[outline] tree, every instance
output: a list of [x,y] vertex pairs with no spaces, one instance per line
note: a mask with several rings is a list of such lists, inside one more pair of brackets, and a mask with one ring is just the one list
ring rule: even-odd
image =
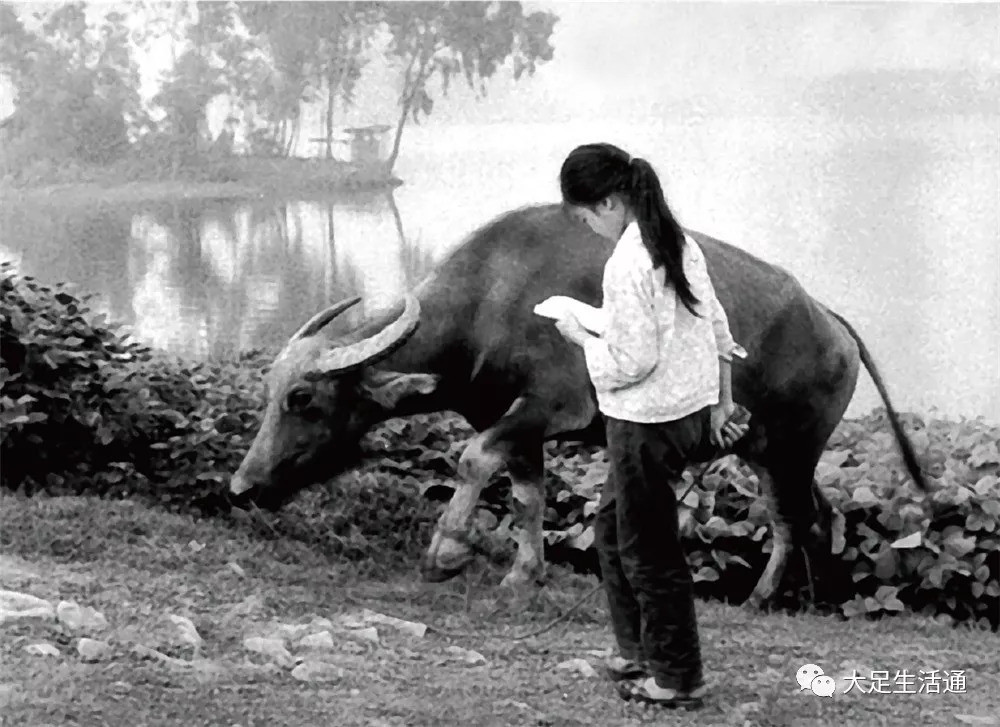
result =
[[435,76],[441,80],[442,93],[446,94],[452,77],[460,73],[479,98],[486,94],[486,81],[510,60],[514,79],[518,79],[526,72],[533,76],[538,64],[552,59],[554,50],[549,40],[558,17],[551,13],[538,11],[525,16],[520,2],[407,2],[384,4],[383,9],[385,21],[391,35],[389,52],[400,60],[403,73],[399,99],[399,114],[391,153],[387,162],[387,171],[391,171],[398,157],[402,133],[408,117],[418,123],[421,115],[428,116],[435,106],[427,84]]
[[198,50],[190,48],[183,52],[171,72],[153,99],[153,103],[159,106],[167,113],[160,125],[160,130],[165,133],[175,142],[180,161],[191,162],[196,157],[206,119],[206,112],[209,102],[216,96],[227,89],[218,78],[218,73]]
[[126,124],[138,125],[144,117],[138,93],[139,77],[125,16],[115,11],[106,12],[96,23],[88,21],[85,3],[75,2],[31,14],[33,22],[30,30],[11,6],[0,3],[0,69],[12,82],[16,95],[15,107],[16,123],[11,124],[19,161],[29,162],[35,159],[69,157],[96,163],[107,163],[123,152],[129,142]]
[[300,105],[325,97],[325,123],[326,157],[332,157],[335,109],[338,99],[344,107],[352,103],[354,89],[366,61],[365,53],[371,45],[380,17],[380,5],[369,2],[291,2],[271,3],[245,2],[239,4],[241,16],[252,35],[265,39],[267,50],[275,71],[270,100],[285,111],[285,118],[293,120],[293,130],[288,141],[295,141],[300,115]]

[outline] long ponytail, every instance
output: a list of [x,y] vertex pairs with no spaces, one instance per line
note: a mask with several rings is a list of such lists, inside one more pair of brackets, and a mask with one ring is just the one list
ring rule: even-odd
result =
[[672,214],[666,202],[659,179],[651,165],[644,159],[636,157],[629,163],[630,177],[626,191],[645,246],[651,257],[655,269],[665,266],[667,276],[681,301],[693,315],[700,316],[695,307],[700,302],[692,291],[683,266],[683,252],[686,243],[683,230]]
[[683,231],[668,207],[657,175],[651,165],[643,158],[633,158],[621,148],[608,143],[594,143],[578,146],[567,156],[560,171],[560,186],[564,202],[575,205],[593,206],[611,194],[620,194],[625,198],[635,217],[645,246],[652,260],[655,269],[666,266],[666,276],[682,302],[693,315],[699,315],[695,308],[699,303],[684,272],[683,257],[685,238]]

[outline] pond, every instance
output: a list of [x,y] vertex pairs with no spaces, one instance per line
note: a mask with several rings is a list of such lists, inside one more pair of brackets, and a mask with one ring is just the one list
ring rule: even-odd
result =
[[[609,140],[651,160],[661,173],[668,198],[684,225],[721,237],[794,273],[810,292],[853,322],[872,351],[896,404],[902,409],[1000,420],[1000,230],[997,118],[955,116],[895,124],[889,132],[870,123],[811,118],[693,120],[683,124],[660,121],[433,127],[408,129],[396,174],[406,182],[396,190],[327,200],[206,200],[83,208],[62,206],[56,198],[42,207],[4,209],[0,215],[0,257],[20,261],[22,271],[48,282],[66,281],[95,296],[94,307],[129,325],[139,339],[177,354],[194,357],[226,357],[241,349],[280,345],[300,323],[331,301],[353,294],[363,294],[367,311],[376,310],[422,277],[470,232],[496,215],[521,205],[556,200],[558,164],[574,144]],[[849,414],[861,414],[879,403],[869,378],[863,374]]]

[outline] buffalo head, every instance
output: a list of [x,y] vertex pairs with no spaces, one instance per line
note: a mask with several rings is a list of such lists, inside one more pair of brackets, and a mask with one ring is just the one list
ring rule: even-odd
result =
[[431,376],[380,371],[370,368],[403,345],[418,328],[421,307],[415,297],[407,295],[401,313],[361,327],[358,331],[333,339],[319,334],[326,325],[361,300],[357,297],[342,301],[315,315],[298,330],[275,359],[266,379],[268,400],[259,431],[230,484],[231,501],[239,506],[252,502],[266,509],[277,509],[303,488],[333,477],[358,460],[360,439],[372,425],[387,415],[399,397],[416,389],[428,394],[436,382]]

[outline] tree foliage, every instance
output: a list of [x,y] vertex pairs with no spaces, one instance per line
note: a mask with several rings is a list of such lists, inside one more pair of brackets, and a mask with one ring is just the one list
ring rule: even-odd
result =
[[550,41],[557,17],[549,12],[535,12],[525,16],[520,2],[409,2],[385,4],[384,18],[391,37],[388,52],[400,60],[403,71],[399,100],[399,114],[393,146],[388,163],[391,170],[398,156],[401,137],[407,118],[411,117],[416,122],[433,111],[434,103],[429,84],[434,77],[440,78],[442,92],[447,94],[452,77],[461,76],[480,97],[487,93],[487,83],[509,60],[514,79],[519,79],[526,72],[531,76],[539,64],[552,59],[554,51]]
[[[16,114],[4,123],[6,136],[18,140],[16,154],[6,156],[6,167],[37,155],[104,164],[120,155],[130,142],[155,131],[143,144],[143,154],[156,146],[167,148],[175,166],[210,148],[209,109],[220,97],[229,100],[229,129],[241,123],[253,154],[288,155],[299,143],[306,105],[321,105],[326,156],[332,156],[338,110],[341,116],[353,103],[366,66],[379,55],[400,73],[398,120],[388,169],[395,164],[405,123],[427,117],[434,108],[433,80],[445,95],[455,77],[463,78],[478,98],[487,93],[487,81],[506,68],[516,80],[554,56],[550,39],[557,17],[544,11],[526,14],[519,2],[200,2],[168,3],[140,0],[121,11],[97,3],[71,2],[35,11],[19,11],[0,3],[0,72],[9,78],[16,91]],[[136,50],[160,46],[169,41],[172,61],[152,98],[141,99]]]
[[139,76],[125,15],[111,10],[95,20],[88,19],[84,3],[75,2],[32,13],[27,25],[9,5],[0,4],[0,70],[9,80],[15,91],[16,111],[5,123],[10,144],[7,150],[5,167],[16,167],[40,159],[76,159],[102,165],[121,155],[128,145],[127,129],[142,125],[144,117],[138,91]]
[[[311,2],[264,3],[246,2],[240,4],[240,12],[250,32],[261,39],[267,50],[274,70],[275,86],[270,98],[275,116],[291,120],[296,132],[301,118],[301,103],[323,100],[324,108],[326,156],[332,156],[334,110],[338,100],[344,109],[351,104],[378,27],[381,12],[379,4],[366,2],[315,3]],[[293,142],[296,137],[293,133],[288,141]]]

